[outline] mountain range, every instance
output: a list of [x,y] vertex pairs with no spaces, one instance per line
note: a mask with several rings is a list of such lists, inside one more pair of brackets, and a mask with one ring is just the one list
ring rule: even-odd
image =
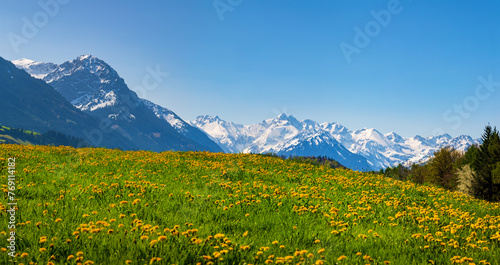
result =
[[[243,125],[225,121],[216,116],[199,116],[195,121],[185,121],[169,109],[137,96],[113,68],[103,61],[91,55],[82,55],[75,59],[61,64],[37,62],[27,59],[11,61],[16,67],[29,73],[22,76],[16,71],[17,84],[25,82],[36,84],[42,87],[44,92],[36,97],[40,101],[50,102],[46,107],[50,105],[62,105],[62,109],[53,110],[51,116],[32,118],[44,108],[28,109],[26,115],[9,125],[20,128],[45,130],[62,128],[60,131],[76,137],[87,136],[87,141],[97,146],[96,139],[80,132],[83,130],[100,132],[99,138],[105,147],[119,147],[125,149],[143,149],[156,151],[171,150],[205,150],[214,152],[247,153],[273,153],[285,156],[326,156],[336,160],[345,166],[357,170],[376,170],[401,163],[417,163],[424,162],[436,151],[445,146],[451,146],[461,151],[480,141],[464,135],[454,138],[447,134],[438,136],[404,138],[393,132],[387,134],[383,134],[374,129],[364,129],[352,131],[338,123],[332,122],[318,123],[308,119],[300,121],[291,115],[282,114],[275,118],[265,120],[257,124]],[[45,124],[45,126],[33,126],[47,120],[61,120],[49,117],[56,116],[64,117],[68,113],[84,118],[79,120],[75,117],[67,118],[77,129],[66,126],[64,122]],[[8,66],[4,72],[0,72],[0,87],[14,80],[8,80],[13,67]],[[13,95],[22,102],[25,93],[30,94],[33,85],[24,86],[22,94]],[[43,103],[32,101],[29,106],[36,106]]]
[[281,114],[277,118],[265,120],[257,124],[249,125],[243,125],[225,121],[216,116],[199,116],[196,120],[189,122],[194,126],[198,127],[210,135],[227,152],[258,153],[274,153],[287,156],[325,156],[335,159],[343,165],[352,169],[363,170],[377,170],[391,166],[395,166],[401,163],[406,164],[426,162],[434,152],[445,146],[450,146],[464,152],[470,145],[478,144],[480,140],[474,140],[469,136],[463,135],[454,138],[447,134],[425,138],[420,136],[405,138],[393,132],[387,134],[383,134],[374,129],[364,129],[352,131],[338,123],[318,123],[308,119],[299,121],[291,115]]
[[[185,122],[176,115],[167,115],[173,112],[138,97],[135,92],[129,89],[125,82],[113,68],[103,61],[91,55],[82,55],[72,61],[68,61],[60,65],[49,63],[35,62],[28,59],[21,59],[12,62],[19,68],[29,73],[33,78],[37,78],[49,85],[68,102],[80,112],[98,120],[98,126],[93,127],[92,133],[86,140],[94,145],[101,145],[102,138],[110,133],[118,134],[132,144],[122,147],[126,149],[138,149],[158,151],[171,150],[203,150],[215,152],[222,152],[221,148],[204,133]],[[175,129],[170,122],[174,120],[183,125],[180,131],[178,124]]]

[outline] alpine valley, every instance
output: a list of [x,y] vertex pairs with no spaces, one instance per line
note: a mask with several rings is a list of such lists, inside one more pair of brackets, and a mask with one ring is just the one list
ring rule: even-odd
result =
[[[308,119],[300,121],[290,115],[282,114],[275,118],[265,120],[257,124],[243,125],[225,121],[216,116],[199,116],[196,120],[187,122],[170,110],[145,99],[139,98],[125,83],[115,70],[105,62],[91,55],[84,55],[60,65],[23,59],[11,61],[18,69],[14,70],[5,62],[0,74],[6,80],[0,80],[0,84],[16,81],[20,85],[25,84],[23,90],[17,90],[28,94],[32,83],[44,88],[38,91],[37,101],[52,105],[62,106],[52,116],[59,116],[56,122],[43,123],[42,120],[51,120],[49,116],[39,117],[25,109],[20,111],[26,115],[16,120],[33,120],[24,124],[6,119],[0,120],[1,124],[42,131],[50,129],[83,138],[91,144],[128,149],[141,149],[157,151],[170,150],[204,150],[214,152],[247,153],[273,153],[284,156],[324,156],[334,159],[346,167],[357,170],[377,170],[402,163],[423,163],[436,151],[445,146],[450,146],[460,150],[466,150],[470,145],[479,143],[479,140],[463,135],[454,138],[447,134],[437,136],[404,138],[393,132],[387,134],[383,134],[374,129],[364,129],[352,131],[338,123],[318,123]],[[19,104],[26,101],[21,94],[10,96],[19,99]],[[60,116],[72,121],[69,127]],[[15,73],[23,69],[30,75]],[[50,90],[58,92],[56,97]],[[17,93],[12,88],[9,93]],[[33,101],[30,105],[38,105]],[[89,133],[82,134],[82,130]]]

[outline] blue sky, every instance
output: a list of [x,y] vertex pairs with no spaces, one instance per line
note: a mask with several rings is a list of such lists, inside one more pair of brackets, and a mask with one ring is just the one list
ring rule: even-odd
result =
[[[99,57],[116,69],[132,90],[141,91],[139,95],[170,109],[186,120],[193,120],[199,115],[217,115],[226,120],[244,124],[256,123],[284,112],[300,119],[310,119],[320,122],[338,122],[351,129],[374,128],[383,133],[394,131],[404,136],[429,135],[445,132],[455,136],[463,134],[479,137],[488,122],[500,127],[500,1],[459,1],[403,0],[399,1],[255,0],[193,0],[139,1],[55,0],[27,1],[0,0],[0,56],[10,60],[21,58],[60,63],[86,53]],[[155,87],[149,90],[144,89],[143,81],[149,70],[158,68],[162,73]],[[36,32],[22,31],[27,21],[35,25]],[[12,42],[12,36],[23,37],[23,42]],[[341,47],[350,47],[352,52],[348,57]],[[45,9],[40,3],[48,3],[49,9]]]

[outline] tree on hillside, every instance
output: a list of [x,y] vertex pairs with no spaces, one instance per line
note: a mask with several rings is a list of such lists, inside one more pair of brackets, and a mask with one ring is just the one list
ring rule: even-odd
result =
[[384,172],[384,176],[387,177],[398,180],[403,181],[407,181],[408,178],[410,174],[410,169],[406,167],[401,164],[400,164],[396,167],[390,167],[386,168]]
[[464,166],[472,164],[472,163],[479,152],[479,146],[478,144],[474,144],[470,146],[469,146],[466,151],[462,158],[458,160],[456,165],[458,169],[459,168],[463,168]]
[[412,164],[411,168],[410,179],[413,182],[417,184],[423,184],[428,181],[428,177],[429,175],[428,170],[428,166],[426,165],[416,164]]
[[478,198],[490,201],[500,201],[500,138],[499,133],[496,128],[492,129],[490,125],[486,126],[486,127],[482,137],[483,142],[480,147],[471,166],[473,170],[473,177],[471,189],[473,195]]
[[462,154],[457,150],[451,147],[445,147],[434,153],[434,157],[428,163],[430,179],[431,182],[439,186],[449,190],[455,190],[458,185],[458,176],[457,171],[455,167],[456,162],[462,157]]

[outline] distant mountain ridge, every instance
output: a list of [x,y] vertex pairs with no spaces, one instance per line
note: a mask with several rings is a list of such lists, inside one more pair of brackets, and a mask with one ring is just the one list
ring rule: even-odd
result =
[[[219,152],[223,150],[203,132],[183,121],[171,111],[139,97],[133,91],[129,89],[125,82],[114,69],[105,62],[96,57],[89,55],[82,55],[72,61],[68,61],[60,65],[36,62],[26,59],[22,59],[14,61],[17,67],[26,71],[34,77],[41,79],[51,86],[76,108],[100,120],[104,130],[110,130],[115,131],[136,144],[137,149],[141,149],[157,151],[172,150],[189,151],[202,150]],[[168,111],[178,119],[167,119],[168,115],[163,116],[158,113]],[[44,71],[40,70],[41,64],[48,67],[43,67]],[[170,124],[174,121],[178,122]]]
[[318,123],[308,119],[299,121],[291,115],[281,114],[277,118],[265,120],[257,124],[243,125],[225,121],[217,117],[201,116],[189,123],[203,130],[219,143],[222,148],[229,152],[258,153],[265,153],[272,152],[280,155],[319,156],[328,156],[351,168],[366,170],[377,170],[402,163],[416,163],[425,162],[436,151],[445,146],[451,146],[459,150],[464,150],[471,145],[480,142],[464,135],[453,138],[449,135],[431,136],[426,138],[419,136],[404,138],[393,132],[384,135],[374,129],[364,129],[352,131],[338,123]]

